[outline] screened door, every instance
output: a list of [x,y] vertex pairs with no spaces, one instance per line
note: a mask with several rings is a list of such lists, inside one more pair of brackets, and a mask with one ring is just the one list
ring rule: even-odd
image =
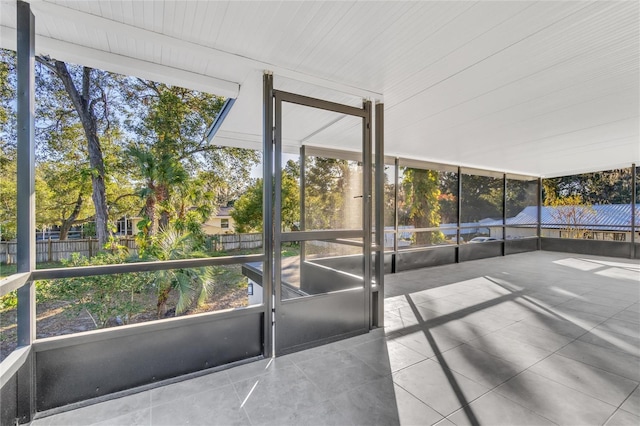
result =
[[[366,102],[363,109],[279,91],[274,91],[275,122],[274,143],[274,268],[275,348],[277,356],[353,335],[368,332],[370,323],[371,263],[371,160],[370,103]],[[298,143],[300,150],[291,150]]]

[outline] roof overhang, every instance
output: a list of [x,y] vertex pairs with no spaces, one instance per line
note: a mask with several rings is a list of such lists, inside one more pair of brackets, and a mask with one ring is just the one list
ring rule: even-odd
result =
[[[640,39],[638,2],[577,2],[555,1],[531,2],[207,2],[98,0],[94,1],[31,1],[36,20],[36,51],[66,61],[209,92],[237,100],[224,121],[218,126],[214,143],[260,149],[262,145],[262,73],[273,72],[276,88],[358,106],[365,99],[385,102],[386,155],[538,176],[554,176],[640,164]],[[307,113],[305,121],[293,120],[301,112],[292,110],[288,124],[294,136],[284,142],[290,152],[305,144],[331,147],[336,137],[359,133],[341,120],[321,131],[326,122]],[[1,1],[0,45],[15,49],[15,1]]]

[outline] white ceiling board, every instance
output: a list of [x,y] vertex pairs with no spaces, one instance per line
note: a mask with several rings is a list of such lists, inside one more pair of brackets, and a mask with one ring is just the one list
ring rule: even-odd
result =
[[[360,107],[363,98],[384,99],[387,154],[535,175],[559,175],[563,171],[594,170],[632,162],[640,163],[638,120],[640,115],[639,2],[535,1],[499,2],[478,1],[368,2],[272,1],[268,2],[95,0],[91,1],[33,1],[38,44],[68,61],[86,60],[85,64],[139,75],[140,70],[163,81],[201,89],[208,82],[235,85],[238,99],[217,135],[215,141],[260,148],[262,127],[262,71],[273,71],[276,88]],[[357,126],[343,127],[340,120],[304,142],[322,145],[347,143]],[[313,127],[325,125],[318,117],[293,117],[295,134],[285,141],[287,150],[295,150]],[[6,36],[15,26],[15,2],[1,1],[2,46],[11,46],[16,37]]]
[[[427,117],[415,121],[404,129],[407,135],[411,132],[423,132],[428,129],[429,139],[436,140],[446,137],[447,133],[455,129],[465,131],[470,134],[478,134],[499,127],[508,126],[564,108],[570,108],[575,105],[615,93],[627,92],[633,94],[638,82],[638,69],[608,77],[601,77],[579,82],[568,81],[563,85],[548,85],[554,81],[550,79],[530,80],[522,82],[518,96],[514,96],[514,89],[509,86],[502,87],[489,96],[481,96],[466,102],[445,109]],[[393,130],[394,135],[400,133]]]

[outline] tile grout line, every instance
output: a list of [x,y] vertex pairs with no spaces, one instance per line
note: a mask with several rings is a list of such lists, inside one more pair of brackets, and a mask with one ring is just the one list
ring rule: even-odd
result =
[[[536,362],[517,374],[507,380],[506,380],[499,385],[491,389],[493,391],[499,386],[529,370],[532,367],[538,364],[547,359],[553,355],[557,355],[574,361],[579,362],[593,368],[598,368],[589,364],[583,363],[580,361],[564,356],[558,352],[567,346],[579,340],[579,338],[585,335],[595,328],[599,325],[605,322],[606,320],[599,323],[573,339],[566,344],[562,346],[545,357]],[[601,400],[601,399],[585,393],[579,390],[573,389],[573,388],[556,381],[545,376],[540,376],[547,379],[587,396],[595,399],[611,406],[614,407],[613,405]],[[505,395],[500,394],[518,405],[522,405]],[[547,418],[538,413],[535,413],[543,418]],[[610,415],[612,416],[617,410],[617,409]],[[609,372],[607,373],[616,374],[606,371],[608,370],[602,370]],[[531,411],[533,411],[526,407],[522,406]],[[539,375],[534,372],[530,373]],[[624,377],[630,381],[631,379]],[[607,320],[611,318],[610,316]]]
[[[242,398],[238,392],[237,388],[235,384],[239,382],[233,382],[226,371],[224,372],[226,373],[230,383],[233,388],[234,392],[235,393],[237,397],[239,402],[241,402]],[[239,407],[245,415],[249,422],[249,425],[253,425],[253,422],[250,417],[249,414],[243,406]]]
[[[596,327],[612,317],[610,317],[605,320],[599,323],[593,327],[587,330],[564,345],[552,352],[548,355],[511,377],[503,381],[497,385],[489,389],[485,392],[467,403],[465,406],[469,406],[471,404],[475,401],[493,391],[503,384],[529,370],[533,366],[538,364],[556,353],[565,347],[574,342],[584,335],[588,333]],[[539,416],[548,420],[555,424],[556,423],[541,414],[534,411],[527,407],[523,406],[517,402],[510,398],[504,395],[500,394],[502,396],[507,397],[511,401],[529,411],[534,413]],[[520,320],[513,323],[498,329],[487,334],[492,334],[505,328],[517,323],[521,322],[523,320]],[[484,385],[471,378],[468,377],[461,373],[456,371],[456,373],[461,375],[466,378],[484,387]],[[491,356],[493,356],[510,363],[509,361],[502,358],[489,353],[481,349],[475,348]],[[456,412],[465,407],[461,407],[455,411],[447,416],[444,417],[447,418]],[[551,380],[557,383],[570,389],[573,389],[565,385],[554,380]],[[443,352],[444,353],[455,348],[451,348]],[[591,395],[587,395],[582,392],[579,392],[587,396],[592,397]],[[467,345],[467,342],[462,343]],[[562,356],[561,353],[557,355]],[[593,398],[599,400],[599,398]],[[459,344],[456,348],[460,346]],[[412,394],[414,397],[416,396]],[[431,359],[432,357],[428,358]]]
[[[607,422],[611,420],[611,419],[616,413],[620,411],[623,411],[628,412],[626,411],[621,408],[624,404],[633,394],[640,386],[640,384],[634,388],[634,389],[619,405],[611,414],[611,415],[601,424],[606,425]],[[636,414],[630,413],[631,414],[635,415]]]

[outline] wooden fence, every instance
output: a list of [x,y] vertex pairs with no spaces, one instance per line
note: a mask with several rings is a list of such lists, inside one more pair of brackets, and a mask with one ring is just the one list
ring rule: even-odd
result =
[[[36,241],[36,263],[55,262],[70,258],[72,253],[78,253],[86,257],[91,257],[101,249],[97,240],[91,239],[55,240],[50,239]],[[2,241],[0,244],[0,263],[8,264],[12,264],[16,263],[17,242],[13,241],[6,242]],[[122,238],[118,240],[119,244],[128,247],[130,251],[138,250],[134,238]]]
[[[86,257],[91,257],[96,253],[100,251],[98,241],[94,239],[53,240],[49,239],[36,241],[36,263],[53,262],[59,262],[60,260],[70,258],[72,253],[78,253]],[[229,251],[241,249],[253,249],[262,247],[262,234],[223,234],[209,237],[207,247],[210,251]],[[16,263],[17,242],[13,241],[6,242],[2,241],[0,244],[0,263],[7,264],[12,264]],[[119,244],[127,247],[132,254],[138,250],[134,238],[119,238]]]
[[208,240],[208,249],[212,251],[226,251],[244,249],[253,249],[262,247],[263,237],[261,233],[253,233],[249,234],[223,234],[211,236]]

